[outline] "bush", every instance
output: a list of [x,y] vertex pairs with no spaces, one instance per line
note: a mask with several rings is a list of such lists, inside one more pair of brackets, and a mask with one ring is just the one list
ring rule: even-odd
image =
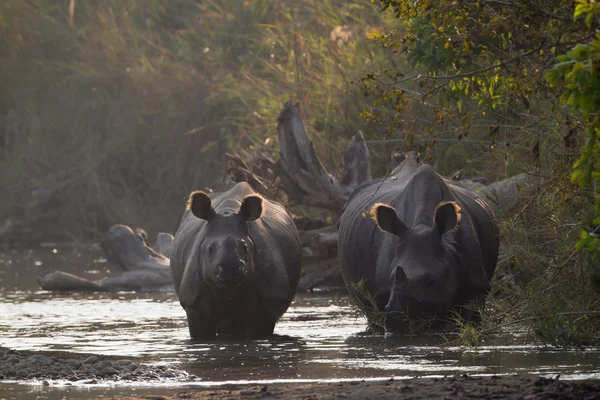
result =
[[[511,217],[503,216],[502,252],[514,261],[516,284],[496,283],[497,294],[489,299],[490,314],[483,331],[491,331],[495,326],[522,322],[543,341],[555,344],[598,343],[598,267],[588,254],[578,252],[575,248],[595,251],[599,242],[595,230],[599,221],[597,188],[598,118],[597,61],[598,45],[597,4],[586,0],[562,0],[519,2],[423,1],[380,0],[383,9],[392,11],[399,20],[393,29],[378,32],[373,36],[382,47],[396,49],[398,59],[407,59],[411,67],[372,71],[361,79],[366,91],[373,95],[373,102],[362,114],[370,121],[382,124],[390,134],[399,134],[409,143],[426,143],[425,151],[441,172],[456,178],[467,174],[492,179],[525,171],[540,175],[545,181],[538,195],[525,201],[522,209]],[[453,137],[464,142],[440,149],[436,140]],[[583,140],[581,156],[576,164],[577,149]],[[426,116],[431,123],[422,123],[415,115]],[[489,146],[472,144],[488,140]],[[571,175],[580,187],[570,184]]]

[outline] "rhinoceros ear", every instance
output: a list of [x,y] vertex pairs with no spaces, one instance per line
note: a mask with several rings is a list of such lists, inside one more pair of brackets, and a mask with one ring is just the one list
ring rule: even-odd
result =
[[378,226],[382,230],[395,235],[401,238],[404,236],[409,229],[398,217],[394,208],[388,205],[377,203],[372,207],[371,214]]
[[201,191],[195,191],[190,194],[188,202],[187,207],[197,218],[209,221],[216,215],[216,213],[213,208],[211,198],[205,193]]
[[461,218],[460,210],[461,210],[460,206],[455,202],[441,202],[436,208],[434,215],[434,220],[435,228],[437,232],[440,237],[447,232],[454,229],[457,225]]
[[258,195],[247,195],[243,200],[238,214],[243,217],[247,221],[253,221],[261,217],[263,210],[263,198]]

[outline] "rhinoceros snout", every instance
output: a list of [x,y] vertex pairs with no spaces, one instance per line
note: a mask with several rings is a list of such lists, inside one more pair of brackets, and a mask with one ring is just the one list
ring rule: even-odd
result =
[[230,287],[239,285],[245,280],[246,276],[246,267],[242,264],[234,268],[218,265],[215,269],[215,276],[218,283],[224,286]]

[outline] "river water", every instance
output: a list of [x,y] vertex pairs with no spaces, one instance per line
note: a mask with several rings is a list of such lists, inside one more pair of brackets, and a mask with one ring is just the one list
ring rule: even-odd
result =
[[[550,376],[560,374],[563,379],[600,379],[600,348],[559,350],[541,347],[529,342],[526,333],[509,332],[486,341],[476,349],[450,345],[440,336],[392,337],[364,334],[365,321],[352,305],[344,291],[329,291],[298,295],[275,329],[276,338],[268,340],[242,341],[212,341],[204,343],[189,342],[185,315],[173,293],[61,294],[42,291],[36,287],[35,276],[45,273],[43,257],[10,253],[0,254],[0,345],[19,350],[55,350],[113,355],[142,362],[168,364],[198,377],[196,385],[215,385],[233,383],[340,380],[362,378],[369,379],[406,378],[418,376],[438,376],[467,373],[474,375],[522,373],[534,373]],[[179,383],[173,382],[104,385],[54,385],[50,388],[41,388],[39,381],[26,384],[0,383],[0,398],[61,398],[68,393],[67,398],[117,394],[141,394],[158,384],[168,393]],[[83,262],[82,272],[93,275],[106,272],[101,257]]]

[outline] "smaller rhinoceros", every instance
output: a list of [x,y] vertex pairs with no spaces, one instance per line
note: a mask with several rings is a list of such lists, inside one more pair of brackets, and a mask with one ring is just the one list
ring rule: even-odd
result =
[[209,338],[218,335],[249,337],[263,337],[272,335],[275,324],[288,308],[296,292],[301,272],[302,256],[298,232],[290,215],[282,205],[264,198],[255,192],[251,186],[242,181],[225,192],[208,195],[200,190],[192,192],[175,238],[170,266],[175,290],[187,315],[189,331],[192,338]]

